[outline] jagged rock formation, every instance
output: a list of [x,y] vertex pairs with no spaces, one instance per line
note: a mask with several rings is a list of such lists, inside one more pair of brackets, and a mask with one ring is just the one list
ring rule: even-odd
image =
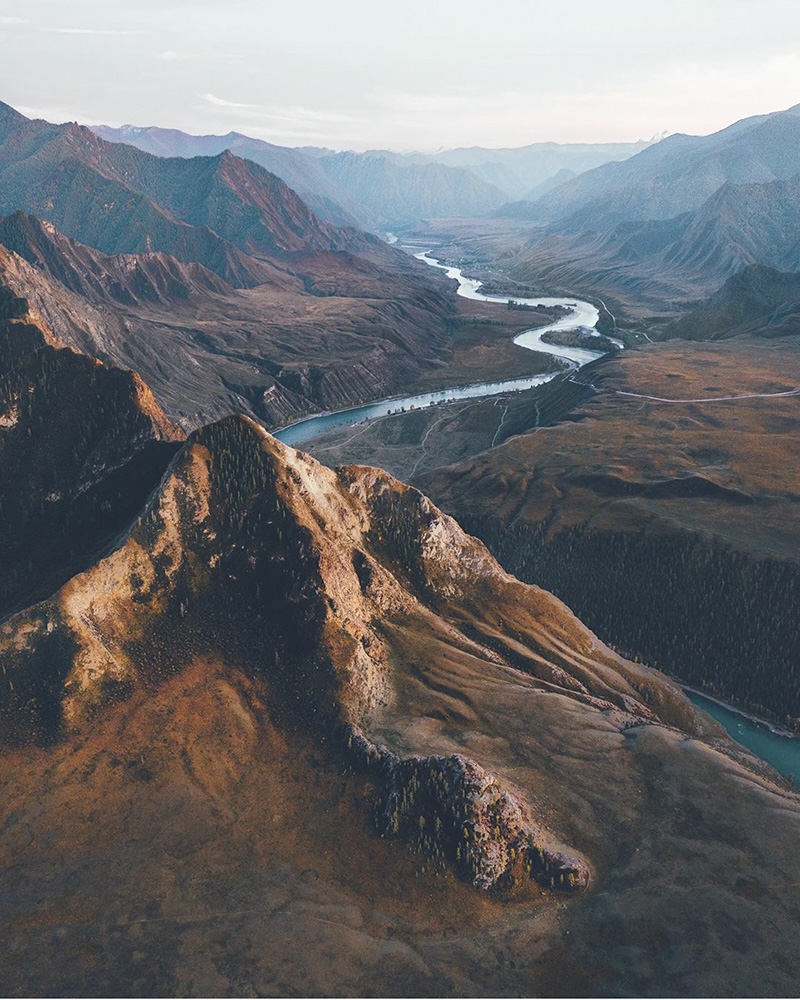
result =
[[545,836],[538,835],[518,798],[503,787],[478,764],[462,755],[398,757],[384,746],[375,746],[358,733],[350,737],[348,744],[379,783],[380,794],[376,804],[377,827],[382,836],[392,837],[401,836],[410,841],[415,850],[440,862],[448,861],[476,888],[510,887],[521,875],[529,874],[553,889],[585,888],[589,882],[589,870],[584,860],[548,848]]

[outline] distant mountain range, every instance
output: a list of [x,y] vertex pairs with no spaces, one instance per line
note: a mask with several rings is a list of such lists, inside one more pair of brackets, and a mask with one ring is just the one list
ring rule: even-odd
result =
[[353,225],[357,223],[358,207],[349,203],[345,194],[328,178],[317,157],[308,155],[299,150],[280,146],[234,132],[221,136],[210,135],[200,136],[190,135],[179,130],[127,125],[119,128],[98,125],[91,128],[97,135],[109,142],[126,144],[161,157],[181,157],[185,158],[217,156],[227,150],[244,159],[253,161],[281,179],[302,197],[320,218],[337,225]]
[[225,149],[257,163],[283,179],[303,197],[321,218],[338,225],[356,222],[368,228],[383,229],[410,224],[429,217],[467,217],[484,215],[558,177],[558,181],[611,160],[623,159],[647,147],[648,142],[608,144],[570,144],[540,143],[514,149],[468,148],[429,154],[400,154],[386,150],[371,150],[363,153],[339,152],[317,147],[286,148],[233,132],[223,136],[192,136],[177,130],[125,125],[118,129],[100,125],[92,129],[105,140],[125,143],[157,155],[169,157],[216,156]]
[[509,267],[514,274],[566,286],[604,288],[606,293],[660,305],[685,302],[713,293],[730,276],[754,263],[788,271],[800,269],[800,104],[786,111],[744,120],[708,137],[671,136],[622,163],[608,164],[566,181],[533,202],[503,207],[502,213],[517,220],[528,219],[533,224],[529,241]]
[[625,160],[650,146],[656,140],[642,140],[634,143],[567,143],[543,142],[512,148],[464,147],[428,154],[417,153],[403,154],[381,153],[393,158],[395,162],[432,163],[465,169],[498,188],[508,198],[520,198],[529,200],[538,195],[540,186],[558,177],[560,182],[609,162]]
[[609,162],[567,181],[533,203],[504,208],[504,214],[548,223],[558,220],[561,230],[607,228],[621,222],[671,218],[687,211],[696,210],[727,181],[733,184],[761,183],[788,178],[800,170],[800,104],[784,111],[744,119],[718,132],[705,136],[674,134],[621,162]]

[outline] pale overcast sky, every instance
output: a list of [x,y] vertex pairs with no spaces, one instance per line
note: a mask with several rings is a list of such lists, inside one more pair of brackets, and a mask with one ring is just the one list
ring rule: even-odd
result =
[[800,3],[783,0],[677,0],[551,0],[463,0],[459,3],[434,0],[228,0],[224,3],[199,0],[35,0],[0,2],[0,98],[33,116],[90,123],[157,125],[198,133],[239,131],[285,145],[323,145],[339,148],[433,149],[461,145],[522,145],[536,141],[630,141],[666,131],[708,133],[739,118],[800,103]]

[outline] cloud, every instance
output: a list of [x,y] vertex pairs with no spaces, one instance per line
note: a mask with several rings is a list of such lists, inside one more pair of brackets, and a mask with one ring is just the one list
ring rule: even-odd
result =
[[234,61],[239,60],[243,57],[236,53],[202,53],[168,50],[159,53],[157,58],[164,61],[183,61],[202,60],[206,61],[215,60],[225,60]]
[[236,102],[220,98],[210,93],[201,96],[207,103],[222,109],[229,109],[232,114],[248,118],[260,118],[281,121],[310,124],[315,123],[333,123],[354,121],[352,116],[329,110],[296,105],[257,104]]
[[107,120],[93,115],[76,112],[74,108],[66,108],[52,105],[48,106],[32,106],[16,105],[16,110],[27,117],[33,119],[42,119],[49,122],[62,123],[76,121],[86,125],[103,124],[117,127],[124,123],[113,120]]
[[47,27],[42,30],[54,33],[80,35],[105,36],[142,36],[152,34],[148,31],[138,30],[105,29],[97,28],[71,27]]
[[217,127],[231,128],[251,136],[279,143],[325,145],[336,141],[336,124],[356,121],[352,116],[331,110],[300,105],[264,104],[248,103],[222,98],[210,93],[200,95],[203,103],[194,107],[194,111],[201,113],[207,123],[210,119],[225,124]]
[[254,104],[234,102],[219,98],[209,92],[201,96],[207,102],[217,107],[236,109],[257,109],[260,105]]

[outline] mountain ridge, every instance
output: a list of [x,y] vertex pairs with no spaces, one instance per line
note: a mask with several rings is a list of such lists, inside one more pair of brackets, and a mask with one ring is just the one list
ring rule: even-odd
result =
[[573,228],[588,229],[608,226],[619,222],[669,218],[697,208],[727,180],[740,184],[785,179],[800,170],[797,142],[800,131],[800,104],[782,111],[744,119],[708,136],[671,135],[625,161],[602,165],[579,176],[539,199],[530,215],[568,232]]

